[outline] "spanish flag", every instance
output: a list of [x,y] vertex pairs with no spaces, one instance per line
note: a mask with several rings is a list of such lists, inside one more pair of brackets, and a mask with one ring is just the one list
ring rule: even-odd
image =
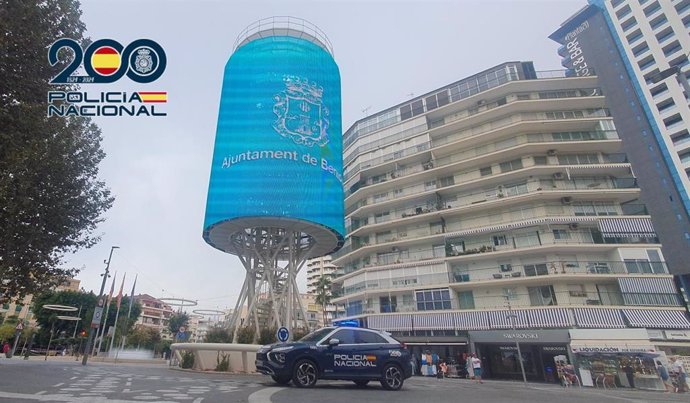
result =
[[163,103],[167,102],[167,92],[138,92],[139,96],[144,103]]
[[93,53],[91,60],[91,64],[94,70],[99,74],[103,76],[108,76],[113,74],[120,68],[121,62],[121,56],[117,50],[109,46],[102,46]]

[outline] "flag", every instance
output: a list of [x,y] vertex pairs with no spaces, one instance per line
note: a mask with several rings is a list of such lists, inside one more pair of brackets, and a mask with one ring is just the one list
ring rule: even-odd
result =
[[118,296],[117,297],[117,307],[119,313],[119,311],[123,294],[123,289],[126,276],[126,272],[125,274],[122,281]]
[[117,273],[115,273],[111,286],[111,287],[107,300],[107,305],[109,305],[112,299],[112,295],[113,296],[116,279]]
[[130,297],[130,305],[131,307],[131,302],[133,299],[133,297],[135,292],[136,282],[138,277],[138,273],[135,277],[135,280],[132,289]]
[[143,103],[167,103],[167,92],[143,92],[139,91],[138,94]]

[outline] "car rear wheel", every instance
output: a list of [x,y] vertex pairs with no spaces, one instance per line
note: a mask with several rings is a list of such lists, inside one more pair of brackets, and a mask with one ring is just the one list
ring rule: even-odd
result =
[[289,376],[282,376],[272,375],[271,378],[277,383],[281,385],[285,385],[289,383],[291,379]]
[[316,365],[312,360],[304,359],[297,362],[294,368],[293,373],[292,381],[295,386],[301,388],[309,388],[314,386],[317,380],[317,369]]
[[399,366],[392,364],[387,364],[383,370],[383,376],[380,381],[383,388],[387,390],[398,390],[403,386],[404,377],[403,373]]
[[369,380],[357,380],[353,381],[357,387],[366,387],[369,382]]

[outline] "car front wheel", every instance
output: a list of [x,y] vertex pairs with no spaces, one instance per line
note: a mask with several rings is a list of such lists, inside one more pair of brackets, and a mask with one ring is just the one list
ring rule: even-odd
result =
[[294,368],[292,380],[294,385],[300,388],[309,388],[314,386],[317,380],[317,368],[314,362],[308,359],[304,359],[297,362]]
[[398,390],[402,387],[404,379],[403,373],[399,366],[393,364],[389,364],[384,367],[383,372],[383,376],[380,382],[384,389],[393,391]]

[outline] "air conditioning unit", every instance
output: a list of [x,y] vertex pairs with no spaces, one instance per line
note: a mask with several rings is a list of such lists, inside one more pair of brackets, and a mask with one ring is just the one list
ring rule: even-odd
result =
[[564,178],[564,174],[561,172],[557,172],[552,175],[554,179],[559,179],[559,180]]
[[568,227],[569,229],[575,231],[573,230],[578,230],[579,228],[579,227],[578,223],[570,223]]
[[550,149],[547,151],[547,155],[550,156],[555,156],[557,154],[557,150],[555,149]]
[[566,197],[562,197],[561,199],[561,203],[565,205],[568,205],[572,203],[572,197],[568,197],[570,196]]

